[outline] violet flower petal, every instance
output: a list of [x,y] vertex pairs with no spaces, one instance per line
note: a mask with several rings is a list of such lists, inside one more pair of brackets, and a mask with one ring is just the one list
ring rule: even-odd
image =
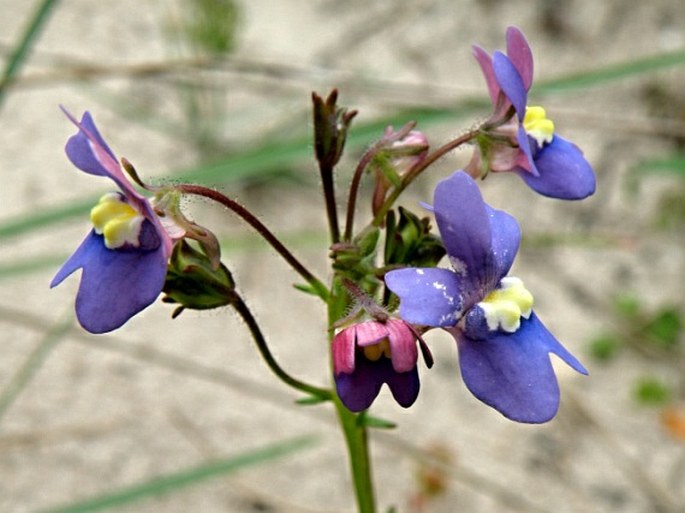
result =
[[[411,406],[417,398],[420,390],[420,383],[417,366],[406,372],[393,372],[388,375],[385,380],[396,402],[402,407],[407,408]],[[384,361],[382,365],[388,365]]]
[[464,287],[460,278],[451,270],[436,268],[408,268],[388,272],[385,276],[386,286],[401,298],[399,311],[401,318],[410,323],[436,327],[453,326],[458,320],[463,308],[462,290]]
[[481,69],[484,76],[492,104],[497,105],[499,95],[501,90],[494,73],[491,56],[484,49],[477,45],[472,45],[472,52]]
[[83,114],[81,122],[77,121],[70,113],[63,109],[68,118],[78,127],[79,131],[67,141],[65,148],[67,156],[76,167],[87,173],[112,179],[128,198],[137,203],[141,202],[142,198],[126,178],[115,156],[100,134],[89,112]]
[[507,55],[518,71],[527,92],[530,88],[533,81],[533,72],[534,66],[531,48],[522,32],[516,27],[511,26],[507,30],[506,34],[507,50]]
[[503,277],[507,275],[514,261],[519,248],[521,237],[521,232],[518,223],[514,217],[503,211],[497,210],[485,204],[490,220],[492,237],[491,242],[491,252],[493,260],[491,275],[487,280],[489,282],[498,281]]
[[527,90],[520,74],[516,67],[508,57],[497,50],[493,55],[493,69],[498,82],[503,92],[515,108],[519,121],[522,122],[524,117],[527,103]]
[[344,405],[353,412],[358,412],[368,409],[378,395],[383,383],[387,383],[395,400],[405,408],[411,406],[417,398],[420,386],[418,372],[415,366],[410,372],[399,373],[395,372],[389,359],[383,357],[376,361],[371,361],[358,354],[354,372],[350,374],[342,373],[335,376],[336,387],[337,393]]
[[558,384],[548,353],[554,353],[579,373],[587,374],[586,369],[558,342],[533,313],[529,319],[522,319],[521,326],[515,333],[496,332],[489,338],[482,340],[470,340],[459,329],[450,330],[457,341],[461,371],[464,382],[475,397],[494,408],[511,420],[528,423],[542,423],[551,419],[558,410],[560,395]]
[[533,154],[533,150],[531,142],[531,139],[527,133],[524,126],[520,124],[517,133],[517,140],[521,154],[522,153],[522,158],[519,159],[519,163],[523,164],[525,163],[523,170],[535,177],[539,177],[539,174]]
[[435,192],[434,206],[436,221],[449,258],[458,276],[466,283],[471,285],[462,289],[464,309],[469,308],[473,303],[481,300],[485,294],[494,288],[507,273],[517,252],[520,240],[520,234],[515,219],[507,213],[490,208],[484,202],[478,185],[469,175],[462,171],[458,171],[446,179],[438,183]]
[[538,151],[533,158],[540,176],[535,176],[523,170],[518,170],[518,175],[525,181],[527,185],[540,194],[550,197],[569,200],[575,200],[582,199],[593,194],[596,187],[596,181],[594,172],[589,162],[585,159],[581,150],[574,144],[555,134],[551,142]]
[[55,287],[77,269],[82,268],[81,280],[76,300],[76,311],[78,320],[86,330],[92,333],[104,333],[120,327],[129,319],[155,301],[163,288],[167,269],[164,247],[160,242],[155,250],[144,250],[135,248],[111,250],[105,247],[102,236],[91,231],[76,251],[65,263],[54,278],[50,286]]

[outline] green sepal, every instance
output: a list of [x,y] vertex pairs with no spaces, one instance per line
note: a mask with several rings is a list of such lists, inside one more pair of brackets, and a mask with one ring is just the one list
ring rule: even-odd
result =
[[332,169],[340,159],[342,155],[349,127],[357,111],[348,111],[337,106],[338,91],[334,89],[325,100],[314,92],[312,96],[313,104],[314,140],[315,154],[322,168]]
[[166,280],[163,290],[165,294],[162,301],[179,304],[179,308],[174,312],[173,317],[177,316],[185,309],[205,310],[230,305],[235,299],[235,284],[231,275],[227,268],[221,263],[215,270],[213,263],[206,253],[193,247],[184,239],[175,244],[168,266]]
[[376,262],[375,262],[380,231],[379,227],[369,226],[357,234],[351,242],[344,242],[332,246],[332,252],[331,256],[333,260],[332,268],[351,281],[368,284],[375,283]]
[[383,176],[387,179],[390,184],[398,188],[401,184],[401,178],[391,158],[384,152],[379,152],[374,158],[372,162],[372,167],[379,170]]
[[364,427],[382,429],[393,429],[397,427],[397,424],[391,421],[377,417],[371,416],[367,412],[363,412],[358,415],[357,420],[357,424]]
[[442,258],[446,252],[440,239],[435,235],[431,233],[430,221],[427,217],[421,218],[404,208],[399,206],[399,220],[393,211],[388,212],[386,219],[386,226],[387,232],[385,248],[385,266],[435,267]]

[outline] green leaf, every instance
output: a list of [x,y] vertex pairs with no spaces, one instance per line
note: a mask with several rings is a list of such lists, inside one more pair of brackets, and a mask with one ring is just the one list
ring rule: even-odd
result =
[[650,340],[665,348],[669,349],[674,347],[679,343],[679,339],[682,331],[683,323],[682,319],[678,311],[672,308],[664,308],[658,312],[648,323],[645,327],[645,331],[648,335]]
[[327,397],[317,396],[311,395],[313,396],[309,396],[302,398],[298,399],[294,402],[299,405],[308,406],[320,404],[328,401],[332,399]]
[[150,498],[177,492],[183,488],[195,485],[212,478],[229,475],[248,467],[263,463],[292,454],[313,446],[316,439],[308,436],[273,444],[258,450],[254,450],[238,455],[218,460],[136,484],[82,501],[71,504],[43,510],[43,513],[84,513],[116,508]]
[[666,53],[605,66],[597,69],[570,74],[560,78],[538,82],[534,92],[553,92],[599,85],[608,82],[654,72],[667,68],[685,64],[685,49],[674,52]]
[[635,399],[641,404],[648,406],[661,406],[668,402],[671,395],[671,391],[669,387],[661,381],[652,377],[646,377],[639,379],[635,386],[634,393]]
[[644,161],[637,165],[631,172],[634,175],[641,176],[644,172],[672,174],[685,178],[685,155],[681,153],[679,153],[663,158],[652,159]]
[[[216,184],[271,174],[312,157],[310,135],[287,141],[272,141],[218,161],[178,172],[169,173],[163,180],[185,180],[203,184]],[[347,146],[353,149],[366,147],[369,141],[377,139],[388,125],[400,125],[409,120],[415,120],[423,127],[434,124],[449,122],[454,124],[466,116],[476,114],[489,107],[489,102],[483,94],[477,97],[466,98],[455,108],[421,108],[407,109],[371,122],[356,124],[347,136]],[[685,50],[627,62],[536,83],[535,92],[540,93],[549,93],[600,84],[609,81],[641,75],[685,63]],[[78,200],[35,214],[27,214],[0,224],[0,239],[25,233],[87,213],[95,200]],[[45,4],[53,3],[46,0]]]
[[635,296],[631,294],[622,294],[615,298],[614,307],[618,315],[630,321],[633,321],[639,317],[641,310],[641,305],[639,299]]
[[73,315],[70,308],[70,313],[63,319],[59,321],[48,330],[43,338],[29,355],[25,362],[20,366],[4,388],[0,390],[0,418],[1,420],[7,410],[21,392],[25,389],[57,344],[63,340],[74,323]]
[[367,412],[363,412],[358,415],[357,421],[360,426],[364,426],[369,428],[388,429],[393,429],[397,427],[396,423],[380,418],[369,415]]
[[591,357],[598,361],[607,362],[616,357],[622,345],[621,341],[615,334],[603,334],[591,340],[589,344],[589,349]]

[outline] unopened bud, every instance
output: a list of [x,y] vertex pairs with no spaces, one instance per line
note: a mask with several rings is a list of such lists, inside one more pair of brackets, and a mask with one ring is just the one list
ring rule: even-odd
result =
[[231,304],[235,299],[235,284],[229,271],[222,263],[216,268],[210,257],[203,252],[193,248],[186,240],[181,240],[174,247],[170,260],[163,292],[165,293],[164,302],[180,304],[171,317],[177,317],[185,308],[200,310],[213,309]]

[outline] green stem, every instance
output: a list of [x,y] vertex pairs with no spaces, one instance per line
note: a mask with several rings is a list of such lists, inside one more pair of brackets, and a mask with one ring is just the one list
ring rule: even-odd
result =
[[332,244],[340,241],[340,233],[338,220],[337,207],[335,196],[335,190],[333,178],[333,168],[324,163],[320,163],[320,173],[324,195],[326,209],[330,235]]
[[273,356],[257,322],[249,308],[239,295],[234,292],[231,303],[248,327],[260,353],[268,366],[277,377],[287,385],[323,400],[331,400],[333,395],[330,391],[303,382],[291,376],[281,367]]
[[365,170],[373,159],[377,152],[381,149],[381,145],[377,143],[366,151],[360,160],[357,166],[350,186],[346,217],[346,226],[343,240],[348,241],[352,240],[354,219],[356,205],[356,201],[361,179]]
[[262,222],[243,206],[216,190],[203,186],[191,184],[182,184],[174,187],[182,193],[202,196],[217,202],[234,212],[256,230],[291,266],[303,278],[307,281],[316,292],[324,301],[328,301],[328,291],[325,285],[310,272]]
[[[349,467],[358,508],[358,513],[376,513],[374,488],[368,446],[367,427],[361,420],[360,415],[352,412],[346,408],[336,393],[333,393],[333,399],[348,451]],[[342,284],[341,276],[336,275],[333,279],[328,305],[329,321],[330,325],[344,316],[350,305],[349,293]],[[334,332],[330,330],[331,338]]]
[[426,169],[435,162],[446,154],[465,143],[470,141],[477,136],[482,127],[478,127],[453,140],[448,142],[430,154],[407,172],[403,178],[401,184],[393,189],[377,213],[373,221],[373,226],[381,226],[385,219],[387,213],[393,206],[395,202],[402,192]]
[[336,394],[334,401],[347,446],[352,480],[359,513],[375,513],[376,509],[370,457],[369,458],[367,427],[359,421],[359,414],[352,413],[342,404]]

